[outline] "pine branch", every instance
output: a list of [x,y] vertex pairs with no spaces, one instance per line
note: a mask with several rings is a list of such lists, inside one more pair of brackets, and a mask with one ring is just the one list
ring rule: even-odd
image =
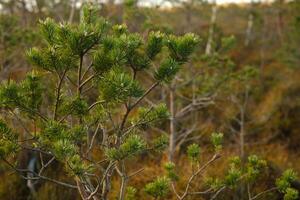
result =
[[59,80],[57,88],[56,100],[55,104],[55,108],[53,114],[53,119],[56,120],[57,116],[57,111],[59,104],[61,93],[62,84],[66,74],[67,70],[64,70],[63,74],[61,75],[63,76],[59,76]]
[[78,68],[77,77],[77,94],[80,99],[81,93],[81,80],[82,76],[81,78],[82,74],[81,76],[83,64],[83,58],[84,54],[80,55],[80,63]]
[[131,104],[130,109],[132,109],[140,103],[150,92],[158,86],[160,82],[156,82],[141,96],[132,106]]

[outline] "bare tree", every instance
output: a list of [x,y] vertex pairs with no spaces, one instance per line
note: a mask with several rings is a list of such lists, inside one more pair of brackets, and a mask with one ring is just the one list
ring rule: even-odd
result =
[[248,17],[247,27],[246,32],[245,43],[244,41],[245,46],[248,46],[249,45],[252,38],[253,27],[254,21],[253,6],[254,3],[253,0],[252,0],[250,4],[249,12]]
[[211,18],[209,31],[208,38],[205,51],[206,54],[209,55],[213,52],[212,51],[213,40],[215,28],[217,16],[217,8],[218,10],[217,4],[217,0],[213,0],[212,3],[212,7]]

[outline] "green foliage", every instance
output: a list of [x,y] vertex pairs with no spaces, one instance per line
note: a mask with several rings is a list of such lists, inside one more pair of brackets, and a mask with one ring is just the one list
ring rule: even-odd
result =
[[241,165],[241,159],[237,156],[233,156],[235,157],[231,157],[230,160],[230,165],[232,165],[236,167]]
[[44,122],[40,137],[41,140],[46,142],[47,141],[52,142],[50,141],[55,141],[61,139],[68,139],[70,136],[67,131],[67,126],[64,124],[60,123],[56,121],[49,121],[45,123]]
[[138,154],[142,152],[146,149],[146,144],[145,142],[140,136],[136,135],[131,135],[123,142],[125,143],[121,144],[119,148],[111,148],[106,150],[106,154],[109,159],[112,160],[123,160],[123,159],[131,157]]
[[298,199],[299,195],[299,192],[295,189],[291,188],[287,188],[285,192],[286,192],[284,196],[284,200],[294,200]]
[[[282,176],[280,178],[276,179],[276,186],[280,192],[285,193],[283,194],[287,194],[288,197],[289,196],[291,195],[286,193],[289,191],[288,190],[291,186],[291,182],[295,181],[297,178],[297,174],[291,169],[287,169],[287,170],[283,172]],[[291,193],[293,193],[292,191]]]
[[195,49],[197,45],[198,45],[200,41],[199,37],[192,33],[188,33],[181,37],[176,37],[172,35],[169,36],[166,43],[168,48],[169,48],[171,55],[172,58],[176,61],[180,63],[186,62],[187,61],[189,57]]
[[88,107],[89,107],[85,99],[76,97],[77,98],[65,101],[63,105],[62,104],[61,112],[66,115],[71,114],[73,114],[75,116],[82,117],[88,114]]
[[198,144],[192,144],[188,146],[187,151],[188,158],[193,162],[197,162],[199,159],[200,154],[201,152],[200,148]]
[[152,182],[147,184],[144,189],[146,193],[155,198],[160,198],[164,197],[168,194],[169,190],[169,179],[165,177],[159,177]]
[[224,185],[223,181],[218,178],[217,178],[210,177],[206,179],[205,184],[211,188],[215,191],[216,191],[222,187],[224,186]]
[[218,151],[222,149],[223,135],[223,133],[212,133],[211,137],[211,141],[215,149],[215,151]]
[[95,71],[99,74],[101,74],[108,71],[109,70],[114,66],[118,63],[117,62],[115,56],[115,52],[110,51],[106,51],[102,49],[98,49],[94,54],[93,59],[93,67]]
[[[110,39],[106,40],[105,46],[103,46],[107,49],[109,47],[113,58],[118,59],[114,62],[116,63],[121,64],[126,64],[124,65],[128,66],[137,72],[149,68],[151,63],[144,49],[145,49],[146,44],[143,43],[145,43],[139,34],[130,34],[124,31],[121,31],[125,33],[121,34],[120,32],[117,33],[118,37],[119,38]],[[111,53],[106,51],[105,51],[105,53]]]
[[179,176],[176,174],[175,169],[175,164],[173,162],[169,162],[165,164],[164,167],[167,172],[167,177],[172,181],[177,181],[179,180]]
[[68,163],[71,174],[72,175],[79,176],[84,174],[82,173],[91,172],[92,169],[91,166],[90,166],[83,162],[79,155],[77,154],[75,154],[68,159]]
[[138,1],[136,0],[125,0],[124,3],[125,6],[129,8],[135,6],[136,6],[136,5]]
[[258,158],[258,156],[254,155],[252,155],[248,157],[248,162],[246,168],[247,172],[247,179],[250,181],[254,181],[258,178],[260,174],[262,169],[266,167],[267,165],[266,161]]
[[229,187],[230,188],[235,188],[240,180],[241,180],[242,176],[242,170],[240,168],[241,160],[237,157],[233,157],[230,159],[229,168],[229,169],[225,177],[225,182],[224,180],[225,185]]
[[148,57],[139,51],[137,51],[129,60],[129,64],[133,70],[134,69],[136,71],[140,71],[146,69],[148,69],[150,66],[150,61]]
[[52,142],[52,146],[53,152],[58,159],[61,160],[71,157],[76,154],[77,150],[75,145],[68,139],[60,139],[56,141],[54,141]]
[[164,34],[158,31],[159,32],[153,32],[153,31],[149,33],[147,46],[146,48],[146,52],[148,56],[152,61],[158,53],[162,50],[164,38],[165,37]]
[[8,156],[17,152],[19,148],[18,144],[17,143],[18,135],[12,131],[2,119],[0,119],[0,158],[4,158]]
[[278,187],[279,191],[283,192],[287,191],[285,190],[290,187],[290,182],[286,181],[287,180],[281,179],[280,178],[276,180],[276,186]]
[[26,78],[25,79],[21,84],[21,93],[23,97],[22,100],[26,107],[30,108],[35,111],[37,111],[39,108],[42,102],[42,95],[44,88],[42,85],[41,78],[37,73],[33,71],[32,73],[27,74]]
[[114,102],[119,103],[128,100],[128,98],[132,97],[136,98],[141,96],[143,93],[143,91],[141,87],[138,82],[132,79],[130,75],[126,73],[116,69],[114,69],[107,73],[101,81],[100,86],[100,94],[101,98],[107,102]]
[[129,32],[128,33],[128,29],[126,25],[127,24],[122,24],[120,25],[114,25],[112,28],[112,29],[115,34],[119,36],[123,34],[128,34]]
[[85,172],[90,169],[90,166],[86,165],[82,160],[80,156],[78,155],[79,151],[78,147],[76,145],[79,141],[82,142],[85,137],[86,130],[83,126],[77,125],[72,128],[68,128],[67,125],[54,121],[50,121],[45,123],[42,131],[40,135],[38,135],[40,145],[41,145],[48,150],[54,154],[57,159],[63,162],[66,161],[65,166],[68,172],[72,175],[81,175]]
[[33,48],[28,51],[27,52],[27,56],[29,60],[33,65],[45,70],[50,71],[61,71],[71,69],[69,68],[74,68],[75,65],[75,61],[73,57],[70,53],[71,52],[67,51],[63,48],[55,48],[49,47],[41,50],[39,50],[35,48]]
[[225,182],[226,186],[230,187],[231,188],[235,188],[237,185],[240,179],[242,174],[241,170],[233,166],[231,166],[227,173],[227,175],[225,177]]
[[137,189],[133,187],[130,186],[126,188],[126,193],[125,200],[135,200],[136,198]]
[[18,85],[14,82],[11,82],[7,83],[2,83],[0,87],[0,104],[2,108],[8,107],[9,108],[13,108],[18,105],[20,104],[21,100],[20,89]]
[[142,47],[143,43],[143,41],[140,35],[132,33],[133,34],[122,34],[116,41],[116,46],[123,50],[126,58],[127,58],[128,61],[130,61],[131,57],[135,54],[138,49],[138,48]]
[[177,37],[173,35],[170,35],[167,40],[166,44],[169,50],[171,58],[165,59],[155,73],[155,79],[161,82],[170,82],[175,76],[179,70],[181,65],[188,60],[188,59],[191,54],[195,49],[196,46],[199,42],[199,38],[193,34],[187,34],[181,37]]
[[88,130],[86,126],[82,125],[75,125],[75,126],[71,128],[69,132],[70,132],[69,134],[71,135],[71,139],[77,143],[82,143],[86,141],[86,138]]
[[13,109],[17,107],[22,111],[23,111],[28,115],[33,117],[34,113],[35,115],[38,110],[42,102],[42,94],[43,88],[41,80],[41,77],[34,72],[27,74],[25,80],[18,84],[12,81],[5,83],[3,83],[0,87],[0,107],[5,108]]
[[53,19],[47,18],[43,21],[41,20],[39,21],[40,31],[44,38],[49,44],[50,45],[54,45],[55,41],[56,43],[57,36],[57,32],[59,28],[58,26]]
[[153,140],[153,149],[156,151],[160,152],[162,151],[168,146],[169,142],[168,136],[164,135],[161,136]]
[[168,118],[169,117],[169,113],[167,108],[165,104],[159,104],[154,107],[149,108],[141,107],[138,110],[137,117],[134,119],[133,119],[132,123],[142,128],[146,128],[149,126],[153,126],[155,122],[157,122]]
[[[75,27],[65,24],[61,25],[59,30],[57,32],[58,43],[63,44],[66,49],[74,55],[78,56],[82,56],[88,51],[97,45],[103,39],[107,32],[109,27],[110,27],[107,21],[102,18],[97,17],[97,18],[96,22],[85,21],[88,20],[93,20],[94,17],[90,16],[92,17],[85,17],[85,19],[81,21],[80,25]],[[94,12],[90,12],[91,15]]]
[[160,66],[155,73],[155,79],[159,81],[163,81],[168,83],[169,82],[173,79],[179,70],[180,68],[180,66],[175,60],[171,59],[167,59],[163,61]]
[[97,13],[99,11],[97,7],[94,5],[90,3],[87,3],[83,5],[82,11],[82,15],[81,22],[84,24],[93,24],[93,25],[98,22],[96,21],[99,20],[99,16],[98,18]]
[[32,49],[27,53],[30,61],[35,65],[49,71],[58,71],[67,69],[76,66],[75,61],[75,57],[72,55],[82,56],[89,50],[99,43],[107,29],[109,27],[107,22],[103,19],[96,16],[96,11],[92,6],[85,5],[83,9],[83,13],[81,22],[79,26],[72,26],[67,24],[63,24],[59,25],[52,20],[48,18],[44,21],[40,21],[40,27],[41,33],[43,37],[47,43],[47,48],[39,50],[35,49]]

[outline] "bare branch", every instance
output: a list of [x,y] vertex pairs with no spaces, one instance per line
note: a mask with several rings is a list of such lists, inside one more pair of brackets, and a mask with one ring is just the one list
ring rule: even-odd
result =
[[262,192],[259,193],[253,197],[250,197],[252,198],[248,200],[254,200],[266,194],[267,193],[274,191],[275,191],[279,188],[276,187],[272,187],[274,188],[271,188]]

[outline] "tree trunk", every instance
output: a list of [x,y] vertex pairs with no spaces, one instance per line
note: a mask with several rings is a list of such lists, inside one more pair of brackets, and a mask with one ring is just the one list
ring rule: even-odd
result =
[[252,38],[252,31],[254,22],[252,21],[254,21],[253,8],[253,1],[251,1],[251,2],[248,18],[247,28],[246,31],[245,46],[248,46],[249,45]]
[[169,160],[172,161],[173,161],[174,157],[174,155],[176,144],[176,138],[175,117],[175,81],[173,81],[171,85],[169,97],[170,103],[170,130],[169,147]]
[[249,46],[252,36],[251,33],[252,35],[253,24],[253,20],[254,18],[253,13],[250,13],[248,17],[248,21],[246,33],[245,46]]
[[245,148],[244,150],[245,144],[244,138],[245,136],[245,117],[244,108],[241,108],[240,111],[240,118],[241,116],[240,125],[240,156],[242,160],[242,163],[244,163],[245,157]]
[[282,9],[284,2],[284,0],[279,0],[278,2],[277,17],[277,29],[279,40],[282,44],[283,40],[283,21],[284,23],[283,18],[283,9]]
[[73,0],[71,4],[71,9],[68,21],[70,23],[74,22],[73,21],[76,9],[77,0]]
[[216,21],[217,13],[217,6],[216,1],[213,1],[212,10],[211,20],[209,32],[208,39],[206,46],[205,53],[206,55],[210,55],[212,52],[212,46],[214,33]]
[[122,177],[121,185],[120,189],[119,200],[124,200],[125,196],[126,185],[127,183],[126,177]]

